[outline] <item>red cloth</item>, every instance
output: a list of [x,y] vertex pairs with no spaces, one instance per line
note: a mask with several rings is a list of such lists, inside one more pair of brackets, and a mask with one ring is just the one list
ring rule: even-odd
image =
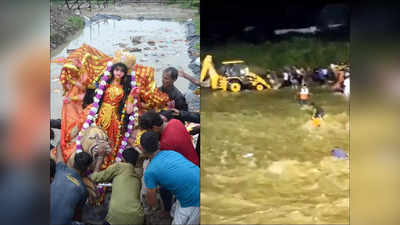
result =
[[160,150],[173,150],[181,154],[186,158],[198,166],[199,166],[199,159],[191,139],[190,135],[182,122],[176,119],[171,119],[166,126],[162,132],[160,142]]

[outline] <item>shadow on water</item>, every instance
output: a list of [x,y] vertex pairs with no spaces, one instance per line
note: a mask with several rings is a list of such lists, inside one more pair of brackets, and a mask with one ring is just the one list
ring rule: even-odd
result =
[[349,161],[333,159],[330,155],[330,150],[336,146],[343,148],[345,152],[349,153],[349,125],[348,102],[341,96],[334,95],[328,90],[320,88],[311,88],[312,100],[322,106],[328,114],[320,127],[313,127],[311,120],[311,111],[297,104],[294,98],[295,92],[290,89],[272,90],[260,92],[248,91],[237,93],[203,90],[201,94],[202,144],[202,164],[201,179],[202,223],[209,224],[221,223],[228,224],[239,223],[258,224],[327,223],[349,223]]

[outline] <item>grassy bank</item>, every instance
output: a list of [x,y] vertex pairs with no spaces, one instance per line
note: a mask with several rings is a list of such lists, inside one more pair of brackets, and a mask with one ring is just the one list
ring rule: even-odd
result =
[[322,41],[314,37],[293,37],[283,41],[273,43],[271,42],[266,42],[259,45],[255,45],[248,43],[234,41],[228,42],[224,45],[209,47],[202,46],[201,56],[203,59],[206,54],[213,54],[214,62],[219,67],[221,60],[240,59],[245,60],[253,71],[258,72],[266,71],[264,69],[280,69],[286,66],[290,66],[294,65],[314,68],[320,66],[325,66],[335,62],[348,62],[350,54],[350,43],[338,41],[336,42],[330,42]]
[[51,49],[55,49],[58,46],[66,42],[67,38],[72,35],[83,29],[85,24],[84,20],[81,16],[74,15],[73,10],[69,10],[65,7],[63,5],[60,1],[51,1],[50,20],[50,45]]
[[[198,35],[200,35],[200,15],[201,14],[197,13],[195,19],[194,17],[194,22],[197,36]],[[195,47],[196,47],[196,49],[200,51],[200,42],[198,42]]]
[[77,29],[80,29],[84,27],[85,25],[84,19],[82,17],[78,16],[70,16],[69,18],[68,16],[67,22],[73,27]]

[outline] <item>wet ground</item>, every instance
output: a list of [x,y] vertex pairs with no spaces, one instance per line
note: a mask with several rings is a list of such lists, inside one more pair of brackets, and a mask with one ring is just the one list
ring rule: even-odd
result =
[[262,92],[248,91],[237,93],[202,90],[201,107],[202,130],[201,199],[202,224],[318,224],[349,223],[349,160],[337,160],[330,155],[330,150],[337,146],[349,154],[349,123],[348,102],[341,96],[332,94],[329,90],[320,88],[311,88],[312,100],[323,107],[328,114],[320,127],[313,127],[311,120],[311,112],[296,103],[293,90],[288,88],[277,90],[267,90]]

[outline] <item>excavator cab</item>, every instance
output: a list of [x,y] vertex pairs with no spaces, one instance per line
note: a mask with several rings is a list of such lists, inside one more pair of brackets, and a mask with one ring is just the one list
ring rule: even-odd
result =
[[224,64],[220,67],[219,72],[221,72],[221,74],[225,76],[230,77],[244,76],[249,73],[249,68],[244,64],[244,61],[240,60],[237,60],[233,61],[225,61],[221,63]]
[[207,55],[203,61],[200,81],[203,82],[209,75],[212,89],[218,89],[229,90],[233,92],[238,92],[244,89],[250,89],[254,88],[260,92],[266,88],[271,90],[271,85],[258,75],[250,72],[249,67],[245,64],[243,60],[238,60],[224,61],[218,72],[215,69],[215,67],[212,61],[212,55]]

